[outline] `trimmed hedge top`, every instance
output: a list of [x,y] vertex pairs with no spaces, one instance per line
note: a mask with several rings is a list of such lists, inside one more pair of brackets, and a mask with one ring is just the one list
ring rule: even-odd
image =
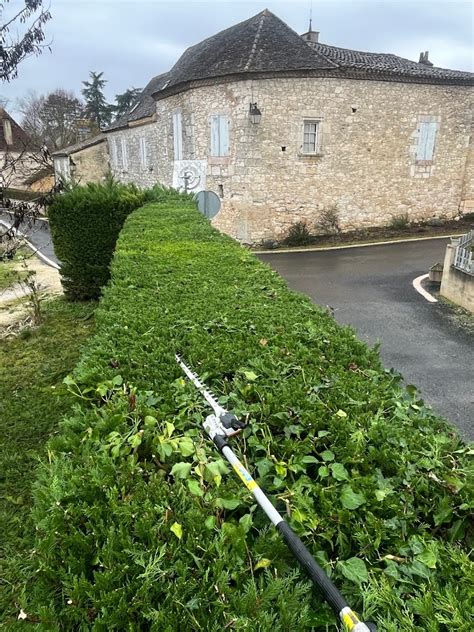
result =
[[120,236],[112,268],[112,282],[105,291],[97,316],[98,332],[68,385],[80,403],[49,447],[50,462],[42,469],[36,495],[38,581],[24,609],[66,629],[127,630],[315,630],[336,629],[331,611],[311,589],[282,542],[200,430],[206,410],[198,393],[184,379],[173,355],[178,352],[218,395],[222,404],[248,420],[249,427],[233,441],[262,485],[345,595],[386,632],[401,630],[467,630],[471,566],[466,553],[472,493],[467,475],[468,451],[451,428],[423,405],[413,387],[403,390],[400,376],[382,368],[378,355],[306,298],[289,290],[283,280],[239,245],[211,228],[190,203],[179,198],[144,207],[130,216]]

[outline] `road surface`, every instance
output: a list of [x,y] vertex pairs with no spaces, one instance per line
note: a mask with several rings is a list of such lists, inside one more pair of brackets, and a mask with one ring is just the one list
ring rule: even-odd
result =
[[318,252],[275,253],[258,256],[282,275],[293,289],[306,293],[316,304],[332,307],[338,323],[353,325],[361,339],[372,345],[379,342],[382,359],[386,367],[393,367],[403,374],[407,383],[415,384],[419,388],[426,403],[458,427],[465,438],[474,439],[474,333],[459,325],[451,308],[441,303],[428,303],[412,286],[413,279],[427,272],[432,265],[443,261],[447,240],[433,240]]

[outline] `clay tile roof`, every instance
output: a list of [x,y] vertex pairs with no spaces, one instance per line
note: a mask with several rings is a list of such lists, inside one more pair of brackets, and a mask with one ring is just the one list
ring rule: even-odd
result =
[[[33,149],[31,141],[27,134],[6,111],[5,109],[0,107],[0,151],[5,152],[5,151],[12,152],[21,152],[28,148]],[[8,145],[5,135],[4,121],[9,121],[12,134],[12,143]]]
[[312,51],[296,32],[267,9],[252,18],[231,27],[187,49],[169,72],[166,88],[196,80],[239,74],[262,72],[278,72],[300,70],[318,70],[338,67],[332,61]]
[[107,132],[127,126],[128,123],[132,121],[136,121],[153,115],[156,110],[156,105],[154,100],[151,95],[155,92],[159,91],[166,82],[169,73],[165,73],[152,78],[143,90],[137,103],[127,114],[119,118],[104,130]]
[[342,69],[352,69],[404,77],[447,82],[451,81],[474,82],[474,73],[452,70],[429,66],[425,64],[419,63],[391,54],[364,52],[332,46],[321,43],[306,42],[318,55],[322,55],[335,63]]

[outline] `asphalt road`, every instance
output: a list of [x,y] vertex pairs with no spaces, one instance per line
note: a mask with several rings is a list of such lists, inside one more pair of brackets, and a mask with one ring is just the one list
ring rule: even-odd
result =
[[[25,224],[20,227],[21,233],[46,257],[57,264],[59,263],[54,251],[51,235],[50,234],[48,222],[43,220],[36,220],[31,227]],[[1,220],[11,226],[11,217],[7,212],[0,210],[0,220]]]
[[458,427],[465,438],[474,439],[474,334],[460,325],[451,308],[441,303],[428,303],[412,286],[413,279],[427,272],[434,263],[443,262],[446,240],[429,240],[417,242],[319,252],[275,253],[258,256],[285,278],[291,288],[306,293],[316,304],[332,307],[338,323],[353,325],[361,339],[372,345],[379,342],[382,359],[386,367],[393,367],[404,375],[406,382],[418,386],[426,403]]

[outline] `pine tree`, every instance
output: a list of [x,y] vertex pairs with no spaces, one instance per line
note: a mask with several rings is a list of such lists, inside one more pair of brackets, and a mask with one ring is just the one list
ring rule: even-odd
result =
[[142,90],[139,88],[130,88],[121,94],[117,94],[115,98],[116,104],[114,107],[115,116],[118,118],[128,113],[138,101],[140,97]]
[[81,91],[86,103],[86,115],[95,123],[99,129],[107,125],[111,122],[113,107],[107,103],[103,90],[107,81],[102,78],[103,72],[97,73],[91,70],[90,75],[90,81],[85,81],[81,83],[86,87]]

